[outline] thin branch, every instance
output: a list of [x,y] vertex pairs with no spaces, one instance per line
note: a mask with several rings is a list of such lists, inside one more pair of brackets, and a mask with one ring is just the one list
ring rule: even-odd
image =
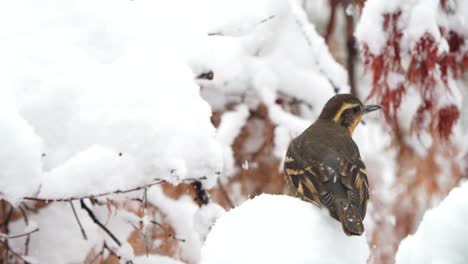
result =
[[10,236],[5,236],[7,235],[0,234],[0,239],[6,240],[18,238],[26,236],[36,232],[39,231],[39,228],[37,228],[33,230],[26,233]]
[[217,178],[217,183],[218,187],[220,190],[222,194],[232,209],[233,207],[234,209],[234,205],[232,201],[225,188],[220,179],[221,178]]
[[31,235],[29,233],[26,238],[24,246],[25,246],[24,251],[24,255],[26,255],[26,257],[29,253],[29,247],[30,239]]
[[89,199],[92,198],[105,196],[113,194],[117,194],[128,193],[141,190],[145,188],[148,188],[152,186],[160,184],[165,182],[165,180],[160,179],[156,179],[155,181],[149,184],[126,190],[119,190],[102,193],[94,195],[91,195],[79,197],[61,198],[58,199],[52,198],[28,197],[24,197],[23,199],[26,200],[39,201],[48,203],[49,202],[67,202],[77,200]]
[[109,229],[103,224],[99,221],[93,212],[85,203],[83,199],[80,200],[81,208],[83,209],[87,212],[89,216],[93,221],[96,225],[97,225],[108,234],[119,247],[121,246],[121,243]]
[[179,238],[178,238],[173,234],[168,231],[164,226],[154,220],[151,220],[150,222],[155,225],[160,227],[164,232],[165,233],[167,234],[168,238],[176,240],[181,242],[185,242],[187,240]]
[[22,205],[22,204],[18,206],[19,209],[22,215],[26,225],[29,225],[29,222],[25,208]]
[[[162,179],[154,179],[154,181],[148,184],[136,187],[131,189],[125,190],[121,190],[111,191],[93,195],[82,196],[80,197],[58,198],[52,198],[30,197],[25,197],[22,199],[27,200],[43,202],[49,203],[47,202],[67,202],[76,200],[91,199],[98,197],[100,197],[115,194],[120,194],[133,192],[141,190],[160,184],[165,183],[166,181]],[[201,178],[188,178],[183,180],[184,182],[188,182],[201,180],[205,180],[208,178],[204,177],[199,177]]]
[[74,206],[73,201],[69,201],[71,207],[76,220],[79,226],[81,232],[84,239],[85,240],[87,240],[88,239],[85,231],[77,214],[76,210]]
[[144,205],[145,211],[148,207],[147,189],[148,190],[149,189],[145,188],[144,191],[143,199],[144,203]]

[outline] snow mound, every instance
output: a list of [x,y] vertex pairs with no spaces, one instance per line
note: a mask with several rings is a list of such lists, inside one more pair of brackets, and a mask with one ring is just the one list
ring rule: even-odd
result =
[[398,250],[396,257],[396,264],[415,263],[448,263],[455,264],[468,263],[468,253],[467,249],[468,241],[468,227],[465,222],[468,217],[468,183],[465,182],[462,186],[456,188],[451,191],[444,201],[437,207],[427,211],[424,216],[418,229],[414,235],[410,235],[402,241]]
[[[98,4],[93,1],[73,1],[66,5],[57,0],[51,0],[44,3],[28,0],[19,0],[4,6],[0,11],[0,25],[12,25],[1,29],[0,51],[1,63],[0,90],[10,94],[11,107],[0,106],[0,142],[2,146],[0,161],[1,197],[14,202],[22,197],[35,195],[41,185],[40,198],[65,198],[90,195],[118,189],[128,189],[149,183],[158,178],[177,184],[189,178],[201,178],[206,189],[213,186],[223,167],[222,149],[215,136],[216,131],[210,121],[211,108],[200,96],[193,74],[175,43],[186,43],[180,37],[196,31],[197,26],[187,27],[171,14],[180,14],[181,9],[169,3],[149,1],[103,1]],[[86,180],[77,179],[86,174]],[[106,184],[115,180],[116,184]]]
[[18,113],[15,106],[8,99],[9,97],[0,93],[0,188],[0,199],[5,199],[14,204],[20,201],[23,196],[34,194],[37,190],[41,177],[42,170],[41,155],[41,140],[37,135],[34,130]]
[[369,253],[365,235],[360,237],[349,237],[344,234],[340,224],[318,208],[306,202],[290,196],[264,194],[247,201],[240,206],[226,213],[216,222],[208,236],[201,252],[203,264],[254,263],[365,263]]

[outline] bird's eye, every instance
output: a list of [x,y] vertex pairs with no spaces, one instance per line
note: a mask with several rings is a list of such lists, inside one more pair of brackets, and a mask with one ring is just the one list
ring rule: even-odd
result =
[[360,106],[357,106],[352,109],[353,113],[357,114],[358,113],[359,113],[361,109]]

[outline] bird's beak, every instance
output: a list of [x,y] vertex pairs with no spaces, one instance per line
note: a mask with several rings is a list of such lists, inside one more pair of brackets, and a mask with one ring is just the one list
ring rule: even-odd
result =
[[364,114],[377,110],[381,109],[381,106],[377,105],[367,105],[365,106],[364,107]]

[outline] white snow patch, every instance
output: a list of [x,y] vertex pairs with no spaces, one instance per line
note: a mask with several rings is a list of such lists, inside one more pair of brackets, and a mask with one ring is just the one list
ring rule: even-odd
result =
[[211,228],[218,218],[222,216],[225,212],[224,208],[219,205],[215,203],[210,203],[206,205],[204,205],[199,209],[198,209],[194,216],[194,227],[199,234],[202,241],[204,241]]
[[55,198],[66,197],[80,197],[88,195],[115,191],[116,190],[124,190],[131,187],[135,187],[134,182],[141,182],[142,172],[137,169],[135,162],[132,157],[127,155],[119,156],[117,152],[97,145],[94,145],[78,154],[58,167],[45,174],[39,197]]
[[[29,255],[34,257],[40,263],[58,264],[67,263],[81,263],[100,238],[99,231],[99,227],[91,221],[84,211],[78,208],[77,212],[89,240],[84,240],[70,206],[68,203],[56,203],[40,210],[37,214],[28,215],[29,220],[36,223],[40,231],[31,234],[29,246]],[[10,240],[9,242],[17,252],[24,252],[25,237]],[[9,225],[13,233],[23,232],[25,224],[21,221],[16,221]]]
[[[311,204],[290,196],[264,194],[247,201],[223,215],[216,223],[209,234],[202,249],[202,264],[252,263],[365,263],[369,253],[365,235],[358,237],[349,237],[344,234],[340,223],[332,218],[326,213]],[[336,253],[336,248],[340,248],[340,254]]]
[[410,235],[401,242],[396,257],[396,264],[417,263],[427,263],[440,264],[445,263],[458,264],[467,263],[468,259],[468,252],[466,247],[468,243],[468,227],[465,222],[468,217],[468,183],[465,183],[452,190],[446,198],[435,208],[428,210],[425,214],[415,234]]
[[37,192],[42,175],[42,164],[41,157],[42,141],[35,132],[33,128],[25,119],[20,116],[12,102],[10,97],[5,93],[1,92],[0,95],[0,188],[0,199],[5,199],[13,204],[17,203],[25,196],[30,196]]

